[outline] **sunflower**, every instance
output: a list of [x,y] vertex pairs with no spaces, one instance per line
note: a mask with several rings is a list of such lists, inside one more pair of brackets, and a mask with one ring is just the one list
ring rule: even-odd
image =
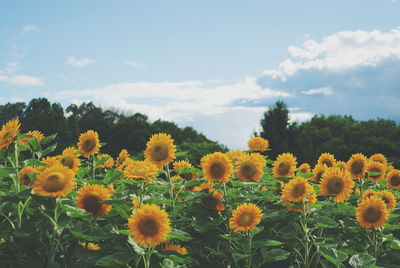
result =
[[176,146],[174,145],[174,141],[170,135],[163,133],[154,134],[147,143],[144,153],[146,159],[156,165],[160,169],[175,159]]
[[167,212],[159,207],[158,205],[152,204],[144,204],[135,210],[131,216],[128,221],[128,225],[129,231],[133,236],[135,242],[143,246],[154,247],[159,244],[166,241],[167,236],[171,232],[170,221]]
[[367,164],[367,159],[363,154],[359,153],[357,154],[353,154],[347,163],[347,170],[349,171],[353,178],[357,178],[359,179],[364,178],[366,170]]
[[377,183],[378,182],[385,177],[385,165],[379,162],[376,162],[372,161],[367,164],[367,168],[366,171],[369,172],[374,172],[381,173],[378,175],[368,175],[368,178]]
[[77,191],[76,201],[77,199],[77,207],[85,210],[86,211],[95,215],[102,216],[108,214],[112,207],[111,205],[100,203],[101,201],[110,200],[112,195],[109,189],[101,185],[91,184],[87,184]]
[[378,192],[374,191],[376,190],[369,189],[367,190],[363,193],[362,198],[363,200],[369,198],[373,196],[376,197],[378,197]]
[[104,159],[104,158],[108,158],[101,164],[97,165],[98,168],[110,168],[114,166],[114,159],[108,154],[100,154],[102,155],[98,155],[97,158],[100,161]]
[[274,178],[275,177],[293,177],[296,167],[297,163],[297,159],[296,158],[293,154],[289,153],[285,153],[278,155],[278,156],[275,161],[274,161],[272,170]]
[[228,158],[229,158],[233,165],[236,165],[241,157],[246,153],[241,150],[233,150],[232,152],[232,150],[225,153]]
[[360,225],[366,228],[373,228],[377,229],[383,226],[389,215],[384,201],[377,197],[371,197],[366,199],[359,203],[358,207],[356,209],[356,218]]
[[98,152],[101,146],[100,144],[99,137],[98,133],[92,130],[88,130],[87,132],[81,134],[79,138],[79,141],[77,145],[81,154],[85,157],[89,157],[92,156]]
[[335,156],[329,153],[324,153],[320,155],[317,162],[319,164],[324,164],[328,166],[328,167],[332,167],[336,165],[336,161]]
[[336,161],[336,167],[338,167],[342,169],[342,170],[346,170],[346,167],[347,163],[343,161]]
[[400,170],[394,169],[387,174],[386,178],[386,182],[389,188],[394,189],[400,189]]
[[0,131],[0,151],[4,150],[2,149],[7,149],[11,143],[12,143],[18,132],[20,128],[20,124],[19,119],[9,120],[6,124],[5,123],[2,127]]
[[122,149],[119,154],[115,162],[115,164],[116,168],[120,170],[121,165],[122,166],[126,159],[127,159],[131,156],[130,155],[126,149]]
[[40,142],[44,137],[44,136],[41,132],[37,130],[32,130],[34,131],[30,131],[24,134],[32,136],[30,137],[25,137],[18,140],[18,143],[21,144],[25,145],[28,144],[29,140],[30,140],[34,137]]
[[139,208],[141,204],[139,200],[137,199],[133,199],[132,202],[132,209],[134,209]]
[[42,163],[46,164],[46,166],[42,166],[38,168],[40,169],[40,168],[42,169],[47,168],[54,165],[60,164],[59,159],[57,156],[48,156],[50,157],[46,157],[40,160]]
[[[174,171],[178,174],[181,167],[191,168],[193,167],[192,164],[186,161],[177,161],[173,163]],[[178,175],[186,181],[189,181],[194,180],[198,178],[198,174],[194,172],[185,172]]]
[[98,244],[90,242],[82,242],[78,244],[81,244],[79,245],[89,250],[93,251],[97,251],[101,249],[101,248]]
[[324,173],[328,167],[324,164],[316,164],[312,172],[314,175],[309,179],[318,183],[319,183]]
[[36,194],[55,197],[63,197],[67,196],[70,191],[74,188],[75,184],[75,180],[73,171],[66,167],[59,164],[54,164],[54,165],[47,167],[37,175],[36,180],[34,181],[32,186]]
[[23,168],[19,171],[19,182],[24,185],[30,185],[31,183],[31,181],[28,175],[31,173],[38,173],[38,169],[34,167],[30,166],[27,166]]
[[222,193],[215,189],[214,189],[212,184],[208,183],[204,183],[197,187],[194,187],[193,191],[202,191],[207,190],[209,194],[209,196],[203,197],[200,199],[201,204],[206,208],[210,210],[213,210],[222,211],[225,209],[225,205],[221,202],[221,200],[224,196]]
[[165,245],[164,244],[163,251],[173,251],[178,253],[182,255],[186,255],[187,254],[187,250],[186,248],[176,244],[169,244],[169,243]]
[[248,140],[248,147],[250,151],[265,151],[268,149],[269,145],[269,141],[261,137],[254,137]]
[[319,185],[322,195],[335,195],[334,200],[337,202],[343,202],[350,197],[353,188],[355,184],[349,173],[337,167],[333,167],[331,168],[327,168],[323,175]]
[[245,203],[236,207],[236,209],[232,212],[232,216],[229,221],[229,225],[233,232],[248,232],[253,230],[257,224],[259,224],[262,216],[263,216],[262,210],[256,205],[251,203]]
[[224,154],[220,152],[217,152],[203,156],[201,160],[201,164],[205,179],[210,182],[216,181],[223,182],[227,182],[232,175],[233,171],[233,166],[228,157]]
[[395,208],[396,206],[396,199],[393,193],[389,191],[385,190],[381,190],[383,191],[378,192],[378,197],[379,197],[385,202],[387,209],[389,209],[390,210]]
[[254,181],[259,181],[262,176],[263,176],[264,172],[263,170],[266,164],[264,157],[257,153],[252,153],[254,154],[246,154],[241,157],[239,161],[237,166],[235,168],[237,175],[240,180],[245,182]]
[[385,166],[387,166],[387,161],[388,163],[387,159],[384,155],[380,153],[376,153],[376,154],[371,155],[369,159],[371,161],[378,162],[384,165]]
[[296,177],[286,184],[284,186],[282,190],[281,199],[282,200],[286,202],[293,202],[297,203],[301,202],[306,199],[308,199],[310,195],[314,192],[314,189],[312,185],[308,183],[307,179],[306,179],[302,177]]
[[78,156],[78,154],[76,148],[72,147],[68,147],[64,149],[61,156],[59,156],[59,161],[62,165],[67,167],[72,170],[76,173],[78,172],[80,164],[80,160]]
[[123,172],[125,177],[130,179],[137,180],[143,179],[146,180],[150,180],[155,177],[159,169],[151,162],[145,160],[143,161],[135,161],[131,163],[126,166]]
[[302,173],[310,173],[310,169],[311,169],[310,165],[308,163],[304,163],[300,165],[298,169],[298,171],[300,171]]

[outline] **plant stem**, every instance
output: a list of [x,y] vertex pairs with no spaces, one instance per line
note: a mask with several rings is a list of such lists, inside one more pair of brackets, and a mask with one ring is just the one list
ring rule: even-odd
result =
[[151,248],[147,250],[149,251],[143,256],[144,258],[144,267],[146,268],[150,268],[151,260],[151,256],[153,252],[153,249],[155,248]]
[[170,198],[172,202],[171,207],[172,205],[172,214],[174,220],[175,218],[175,200],[173,186],[174,185],[172,181],[171,182],[171,177],[170,172],[168,164],[165,168],[165,172],[168,182],[169,188]]
[[15,163],[14,167],[15,171],[15,177],[14,182],[17,193],[20,191],[19,178],[19,154],[16,141],[15,143],[14,141],[14,157]]
[[249,257],[247,259],[247,267],[250,268],[252,267],[252,235],[249,233],[247,233],[248,241],[248,253]]
[[309,230],[307,224],[307,216],[308,218],[306,207],[306,203],[303,199],[302,205],[301,218],[301,225],[303,230],[304,236],[304,259],[303,257],[304,262],[304,266],[305,268],[309,268],[311,264],[310,261],[310,250],[311,248],[309,242]]
[[58,220],[58,199],[56,198],[55,200],[54,217],[52,222],[53,226],[53,228],[51,236],[49,240],[50,244],[50,249],[49,264],[53,263],[54,261],[58,246],[58,244],[56,240],[56,233],[58,226],[57,222]]
[[95,156],[92,156],[92,177],[94,181],[95,179],[95,170],[96,166],[95,161]]

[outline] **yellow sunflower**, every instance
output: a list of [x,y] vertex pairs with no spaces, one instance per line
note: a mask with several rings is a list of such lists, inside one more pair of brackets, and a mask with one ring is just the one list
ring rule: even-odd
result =
[[101,185],[89,184],[88,183],[77,191],[76,201],[77,199],[77,207],[85,210],[86,211],[95,215],[102,216],[108,214],[112,207],[111,205],[100,203],[100,201],[111,200],[112,194],[109,189]]
[[328,167],[324,164],[316,164],[312,172],[313,174],[313,176],[309,179],[316,182],[319,183],[324,173]]
[[386,178],[386,182],[389,188],[394,189],[400,189],[400,170],[394,169],[387,174]]
[[384,165],[385,166],[387,166],[388,160],[387,162],[387,158],[384,155],[380,153],[376,153],[376,154],[371,155],[369,159],[371,161],[378,162]]
[[363,154],[359,153],[357,154],[353,154],[347,163],[347,170],[349,171],[353,178],[355,178],[359,179],[364,178],[366,170],[367,164],[367,159]]
[[173,251],[178,253],[182,255],[186,255],[187,254],[187,250],[186,248],[181,246],[182,245],[173,244],[169,244],[169,243],[165,245],[164,244],[163,251]]
[[77,143],[77,147],[78,147],[81,154],[85,157],[90,157],[96,154],[99,150],[101,146],[100,143],[99,136],[97,132],[92,130],[88,130],[87,132],[81,134],[79,138],[79,142]]
[[385,165],[379,162],[372,161],[367,164],[367,168],[366,171],[369,172],[377,172],[381,174],[377,175],[369,175],[368,178],[377,183],[378,182],[385,177]]
[[4,150],[2,149],[7,149],[17,135],[20,128],[20,124],[19,119],[9,120],[6,124],[5,123],[2,127],[0,131],[0,151]]
[[232,212],[232,216],[229,221],[229,225],[233,232],[250,232],[254,229],[256,225],[260,223],[261,218],[263,215],[262,211],[257,205],[250,203],[245,203],[236,207],[236,209]]
[[387,209],[391,210],[396,208],[396,199],[393,193],[389,191],[385,190],[383,190],[377,193],[380,198],[385,202]]
[[317,162],[319,164],[324,164],[328,166],[329,167],[334,167],[336,165],[336,161],[335,156],[329,153],[324,153],[320,155]]
[[223,211],[225,209],[225,205],[221,202],[221,200],[224,196],[222,193],[215,189],[214,189],[212,184],[208,183],[204,183],[199,186],[193,188],[193,191],[200,191],[207,190],[209,194],[209,196],[201,198],[200,201],[203,206],[208,209],[211,210]]
[[343,161],[336,161],[336,167],[338,167],[342,169],[342,170],[346,170],[346,167],[347,163]]
[[26,133],[24,134],[29,135],[33,137],[26,137],[19,139],[18,143],[26,145],[29,141],[30,140],[34,137],[40,142],[44,137],[44,136],[41,132],[37,130],[33,130]]
[[323,175],[319,185],[322,195],[334,195],[335,202],[343,202],[349,198],[352,192],[352,190],[355,184],[349,173],[337,167],[333,167],[331,168],[327,168]]
[[160,169],[171,162],[171,161],[175,159],[176,146],[174,145],[174,141],[170,135],[163,133],[154,134],[147,143],[144,153],[146,159],[156,165]]
[[241,150],[234,150],[232,151],[228,151],[226,154],[227,157],[229,158],[233,165],[236,165],[241,157],[246,153]]
[[70,191],[74,188],[75,184],[75,180],[73,171],[66,167],[59,164],[56,164],[51,166],[47,167],[37,175],[36,179],[33,183],[32,186],[36,194],[55,197],[64,197],[68,195]]
[[143,179],[144,180],[150,180],[155,177],[159,169],[151,162],[145,160],[143,161],[135,161],[133,162],[128,164],[125,168],[123,172],[125,177],[130,179],[137,180]]
[[373,196],[375,197],[379,197],[378,194],[379,193],[374,190],[370,189],[369,189],[367,190],[363,193],[362,199],[364,199],[362,200],[369,198]]
[[274,178],[275,177],[293,177],[296,169],[297,161],[296,157],[293,154],[289,153],[285,153],[278,155],[278,156],[275,161],[274,161],[272,170]]
[[78,244],[81,244],[79,245],[89,250],[93,251],[97,251],[101,249],[101,248],[98,244],[90,242],[82,242]]
[[302,177],[297,177],[285,184],[282,190],[281,199],[282,200],[286,202],[292,202],[297,203],[301,202],[306,199],[310,199],[309,198],[313,192],[314,194],[314,189],[312,185],[308,183],[307,179],[306,179]]
[[[298,212],[302,211],[302,208],[301,208],[294,206],[294,204],[289,202],[285,202],[284,205],[285,205],[287,210],[289,211],[293,211]],[[314,191],[313,193],[309,194],[307,198],[306,204],[315,204],[317,200],[317,195]]]
[[298,169],[298,171],[300,171],[302,173],[310,173],[310,169],[311,169],[310,165],[308,163],[304,163],[300,165]]
[[78,172],[80,164],[80,160],[78,156],[76,148],[72,147],[68,147],[64,149],[61,156],[59,156],[59,161],[62,165],[67,167],[72,170],[76,173]]
[[43,163],[47,165],[45,166],[40,166],[39,169],[42,169],[47,168],[51,166],[60,164],[59,160],[57,156],[48,156],[50,157],[46,157],[40,160]]
[[158,205],[152,204],[144,204],[135,210],[131,216],[128,221],[128,225],[129,231],[133,236],[135,242],[143,246],[154,247],[159,244],[165,242],[168,235],[171,231],[170,222],[167,212],[159,207]]
[[104,158],[109,158],[102,164],[96,166],[99,168],[110,168],[114,166],[114,159],[108,154],[101,154],[97,156],[98,161],[99,160],[102,160]]
[[261,137],[254,137],[248,140],[248,147],[250,151],[265,151],[268,149],[269,145],[269,141]]
[[201,160],[201,164],[205,179],[210,182],[216,181],[223,182],[227,182],[232,175],[233,171],[233,166],[228,157],[224,154],[220,152],[217,152],[203,156]]
[[384,201],[377,197],[371,197],[366,199],[359,203],[356,209],[356,216],[357,220],[362,227],[369,228],[373,228],[378,229],[384,225],[389,215]]
[[132,209],[134,209],[139,208],[141,204],[139,200],[138,199],[134,199],[133,201],[132,199]]
[[264,172],[264,168],[266,164],[264,157],[257,153],[252,153],[254,154],[246,154],[241,157],[235,169],[238,178],[242,181],[246,182],[255,181],[259,181],[262,176],[263,176]]
[[31,181],[28,175],[28,174],[33,173],[38,173],[38,169],[34,167],[30,166],[27,166],[23,168],[19,171],[19,182],[24,185],[30,185],[31,183]]
[[119,154],[116,160],[115,165],[118,170],[119,170],[120,166],[122,166],[126,159],[127,159],[131,156],[130,155],[126,149],[122,149]]
[[[177,161],[173,163],[174,171],[177,173],[179,173],[179,169],[182,167],[192,168],[193,167],[192,164],[186,161]],[[180,173],[182,174],[178,175],[186,181],[189,181],[194,180],[198,178],[198,174],[194,172],[191,172],[187,173]]]

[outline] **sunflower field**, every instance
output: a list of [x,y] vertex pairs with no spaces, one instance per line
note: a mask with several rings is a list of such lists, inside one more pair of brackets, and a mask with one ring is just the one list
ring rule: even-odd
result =
[[331,153],[322,153],[313,167],[306,163],[299,163],[292,153],[282,153],[275,159],[268,159],[265,152],[270,150],[268,141],[260,137],[250,138],[247,151],[216,152],[202,156],[199,167],[188,163],[185,152],[178,152],[171,136],[164,133],[155,134],[148,141],[142,159],[123,149],[115,159],[100,152],[104,145],[97,132],[90,130],[81,134],[75,146],[64,148],[60,155],[54,155],[56,134],[46,137],[38,130],[20,133],[20,120],[14,119],[3,125],[0,132],[0,267],[239,267],[400,267],[400,225],[398,203],[400,184],[400,170],[395,169],[382,153],[366,156],[357,152],[348,159],[337,160]]

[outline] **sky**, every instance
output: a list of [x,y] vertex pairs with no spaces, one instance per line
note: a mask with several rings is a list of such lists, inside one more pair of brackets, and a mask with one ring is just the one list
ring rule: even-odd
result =
[[291,0],[269,1],[210,0],[194,1],[181,0],[117,1],[96,0],[44,1],[3,0],[0,10],[0,104],[19,101],[29,102],[32,98],[45,97],[66,107],[71,103],[78,104],[91,101],[102,108],[113,108],[128,114],[138,112],[148,115],[151,121],[159,119],[174,121],[181,127],[191,126],[211,139],[216,140],[232,149],[243,149],[254,131],[259,131],[259,122],[264,112],[278,100],[283,100],[288,104],[291,120],[301,122],[309,120],[316,114],[350,115],[359,120],[385,118],[400,121],[400,0],[311,0],[295,1]]

